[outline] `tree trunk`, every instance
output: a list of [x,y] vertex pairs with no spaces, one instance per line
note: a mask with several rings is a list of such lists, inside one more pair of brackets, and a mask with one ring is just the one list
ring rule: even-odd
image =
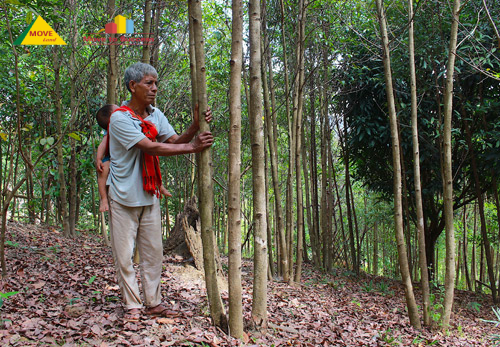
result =
[[417,221],[417,230],[419,249],[419,262],[421,273],[421,284],[423,307],[423,317],[424,325],[428,327],[431,323],[430,312],[430,304],[429,281],[427,266],[425,241],[424,219],[421,190],[420,167],[419,143],[418,136],[418,125],[417,110],[418,108],[417,99],[416,78],[414,52],[414,37],[413,4],[413,0],[409,0],[408,5],[410,22],[409,23],[409,44],[410,68],[411,90],[411,106],[412,128],[413,150],[413,163],[414,175],[415,197],[415,202]]
[[397,245],[401,275],[405,289],[405,294],[410,322],[413,327],[420,329],[421,325],[412,285],[409,269],[404,238],[402,208],[402,186],[400,155],[400,144],[397,123],[397,118],[393,91],[389,45],[389,41],[387,31],[385,12],[383,7],[382,0],[377,0],[376,3],[381,35],[382,36],[383,52],[384,72],[386,87],[392,143],[392,150],[394,177],[394,220],[396,232]]
[[[491,250],[490,242],[488,237],[484,206],[483,192],[481,192],[480,181],[474,149],[472,142],[470,129],[467,120],[464,121],[465,126],[467,143],[469,148],[469,152],[471,157],[471,162],[473,177],[475,185],[475,192],[478,205],[480,220],[480,226],[482,239],[484,245],[487,269],[492,294],[493,302],[497,304],[497,294],[494,270],[493,261],[493,256]],[[466,115],[463,113],[464,120]]]
[[[151,37],[151,25],[152,1],[150,0],[146,0],[144,14],[144,15],[143,37],[147,38]],[[143,46],[142,57],[141,62],[149,64],[150,62],[152,45],[146,42],[144,42]],[[158,25],[158,23],[154,24]]]
[[293,116],[295,127],[294,126],[295,148],[294,152],[295,156],[295,167],[297,210],[297,242],[296,267],[294,281],[300,284],[303,256],[303,238],[304,222],[302,173],[301,167],[302,153],[301,149],[302,143],[301,141],[303,128],[302,127],[303,103],[304,99],[303,94],[304,78],[304,62],[305,40],[305,27],[307,0],[299,0],[298,7],[299,11],[297,24],[298,34],[296,50],[297,73],[295,81],[294,102],[294,116]]
[[[311,191],[311,203],[312,223],[309,223],[310,229],[311,244],[314,265],[318,268],[321,268],[321,244],[319,234],[319,221],[320,223],[318,205],[319,207],[318,190],[317,167],[316,132],[316,119],[313,98],[314,93],[313,92],[314,88],[311,88],[311,104],[310,145],[309,165],[310,167],[310,190],[306,183],[306,196],[308,196],[307,191]],[[306,167],[305,160],[306,156],[304,154],[304,171],[306,176]],[[304,152],[305,154],[305,146],[303,146]],[[310,205],[308,201],[306,205]],[[307,176],[306,181],[307,183]]]
[[379,256],[378,251],[378,225],[377,221],[374,222],[373,231],[373,248],[372,246],[373,252],[372,273],[373,275],[378,276],[378,260]]
[[264,160],[265,162],[262,111],[261,54],[261,22],[260,0],[249,0],[249,26],[250,48],[250,94],[249,113],[252,155],[253,208],[254,236],[254,280],[252,310],[252,319],[255,326],[259,329],[265,330],[267,326],[267,272],[268,264],[267,259],[266,208],[265,175]]
[[[117,84],[118,74],[117,59],[116,55],[117,51],[117,45],[109,45],[109,60],[107,80],[107,104],[117,104]],[[107,8],[107,12],[109,20],[111,20],[115,14],[115,0],[108,0]],[[110,34],[110,39],[116,38],[116,34]]]
[[[58,179],[60,192],[59,197],[60,215],[62,220],[64,237],[70,237],[71,235],[68,212],[67,199],[67,193],[66,182],[64,172],[63,151],[62,140],[57,142],[57,153],[56,160],[57,158]],[[61,106],[62,99],[61,95],[60,74],[59,46],[53,46],[53,55],[54,77],[55,78],[54,85],[55,90],[54,95],[55,114],[56,122],[56,129],[59,139],[64,136],[62,129],[62,104]]]
[[443,136],[443,146],[444,150],[443,159],[443,189],[444,211],[446,239],[446,263],[445,286],[444,311],[442,319],[442,325],[444,330],[449,328],[454,296],[455,254],[455,240],[453,220],[453,176],[452,165],[451,134],[452,124],[451,124],[453,108],[452,102],[453,96],[453,80],[455,61],[460,4],[460,0],[454,0],[452,16],[453,16],[451,27],[448,61],[446,69],[446,85],[443,103],[444,107]]
[[[280,265],[281,275],[285,279],[285,272],[287,275],[289,271],[286,247],[286,242],[285,231],[281,198],[281,191],[278,173],[277,139],[277,130],[274,125],[276,122],[276,103],[273,97],[274,93],[272,81],[272,63],[270,50],[271,48],[268,44],[266,28],[267,26],[266,17],[263,17],[263,26],[264,30],[263,34],[265,51],[269,68],[269,88],[271,96],[271,110],[266,109],[265,120],[265,124],[267,131],[271,165],[271,170],[273,187],[275,204],[275,215],[277,227],[276,234],[278,236],[279,252],[280,256],[278,257]],[[266,2],[264,0],[262,4],[265,10]],[[265,79],[263,83],[265,89],[266,87]],[[266,75],[264,71],[264,79]],[[289,281],[287,277],[285,281]]]
[[282,41],[285,88],[285,95],[286,117],[288,121],[289,155],[289,164],[287,176],[286,195],[286,236],[285,240],[286,248],[286,252],[283,252],[282,257],[287,257],[288,272],[283,272],[283,282],[290,282],[293,272],[293,251],[290,245],[292,238],[292,187],[291,183],[293,162],[294,158],[291,152],[293,147],[292,138],[292,132],[290,111],[289,92],[289,81],[288,70],[287,49],[285,33],[285,26],[284,21],[285,15],[284,4],[284,0],[280,0]]
[[[211,149],[207,148],[200,153],[198,171],[199,175],[198,182],[200,209],[201,229],[201,233],[203,245],[203,253],[205,277],[207,292],[211,315],[214,324],[227,332],[227,321],[221,299],[217,281],[215,257],[215,247],[212,216],[213,210],[213,193],[212,170]],[[194,38],[194,54],[196,59],[195,68],[196,66],[197,103],[199,105],[200,123],[200,131],[210,131],[209,126],[202,115],[206,112],[208,108],[206,88],[204,45],[202,23],[201,0],[189,0],[188,3],[190,24],[192,25],[192,31]]]

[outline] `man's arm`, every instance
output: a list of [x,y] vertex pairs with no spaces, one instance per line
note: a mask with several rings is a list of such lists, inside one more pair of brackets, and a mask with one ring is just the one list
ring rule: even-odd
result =
[[[153,142],[146,137],[133,146],[140,149],[146,153],[155,156],[170,156],[182,154],[192,153],[196,153],[200,152],[204,149],[210,147],[213,143],[213,135],[209,132],[203,132],[196,136],[193,142],[185,143],[173,143],[168,140],[167,139],[167,143]],[[170,139],[175,136],[174,134]]]

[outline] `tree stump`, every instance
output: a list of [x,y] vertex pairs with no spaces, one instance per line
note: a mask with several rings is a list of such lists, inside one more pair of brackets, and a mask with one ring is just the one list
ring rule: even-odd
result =
[[[164,247],[165,254],[176,254],[186,260],[192,259],[196,268],[201,271],[204,271],[203,258],[203,252],[201,236],[201,228],[199,216],[199,212],[197,208],[197,204],[196,197],[193,197],[186,202],[183,211],[177,215],[175,224],[170,233],[170,235],[165,242]],[[217,247],[216,248],[216,261],[219,273],[221,270],[221,262]]]

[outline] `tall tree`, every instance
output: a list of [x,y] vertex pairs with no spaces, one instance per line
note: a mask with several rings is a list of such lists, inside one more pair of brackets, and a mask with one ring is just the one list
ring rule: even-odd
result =
[[[267,19],[263,15],[263,36],[265,53],[264,60],[268,64],[269,78],[269,89],[271,96],[271,110],[265,114],[265,125],[267,129],[271,165],[271,169],[275,206],[276,232],[279,250],[279,255],[278,260],[280,264],[281,275],[288,274],[288,259],[286,255],[287,251],[284,222],[281,198],[281,191],[278,173],[277,134],[276,118],[277,108],[274,94],[273,73],[273,68],[271,52],[271,46],[269,45],[267,33]],[[265,11],[266,1],[263,0],[262,5]]]
[[[108,45],[109,51],[109,61],[107,79],[107,104],[117,104],[117,85],[118,75],[117,52],[117,45],[112,44]],[[115,0],[108,0],[107,7],[107,11],[108,19],[111,20],[115,14]],[[110,39],[114,39],[116,36],[116,34],[110,34]]]
[[250,65],[250,92],[249,115],[252,153],[253,210],[254,226],[254,280],[252,310],[252,317],[254,325],[260,329],[266,329],[267,325],[267,270],[268,266],[267,255],[267,238],[265,176],[265,167],[264,136],[262,114],[261,54],[261,19],[260,0],[249,0]]
[[[56,158],[57,162],[58,179],[60,192],[59,195],[59,209],[63,227],[63,232],[65,236],[71,236],[68,207],[67,202],[67,188],[64,170],[63,145],[62,141],[58,141]],[[62,113],[63,115],[62,107],[61,84],[60,80],[61,72],[61,63],[59,53],[59,46],[54,46],[52,49],[53,58],[54,80],[54,99],[57,133],[59,138],[64,138],[62,119]]]
[[[151,15],[152,11],[152,1],[150,0],[146,0],[144,12],[144,16],[143,35],[144,38],[149,38],[151,35],[152,19]],[[153,46],[147,43],[144,43],[143,48],[141,61],[144,63],[150,63],[151,53],[151,47]]]
[[292,277],[293,269],[292,262],[293,256],[293,251],[290,246],[292,230],[292,183],[291,185],[293,162],[294,158],[291,154],[291,149],[293,148],[292,139],[292,129],[290,113],[290,107],[289,92],[290,88],[289,83],[287,50],[286,37],[284,0],[280,0],[280,15],[282,39],[282,45],[284,72],[285,103],[286,109],[286,116],[288,123],[288,130],[289,160],[287,179],[286,192],[286,252],[281,255],[283,257],[287,257],[288,271],[287,273],[283,272],[283,282],[289,282]]
[[382,0],[376,0],[377,12],[382,40],[384,71],[385,80],[391,132],[393,165],[394,215],[394,219],[400,270],[405,290],[405,294],[409,317],[411,325],[419,329],[421,328],[420,320],[416,303],[413,291],[404,237],[403,223],[402,198],[402,183],[400,147],[394,96],[392,81],[391,65],[388,36],[385,12],[383,5]]
[[455,244],[453,208],[453,182],[452,159],[452,137],[451,133],[452,125],[453,101],[453,83],[457,42],[460,5],[460,0],[454,0],[452,14],[452,19],[449,46],[448,62],[446,69],[446,85],[443,103],[444,107],[443,132],[443,158],[442,162],[443,170],[443,194],[446,243],[446,261],[444,309],[442,320],[442,325],[445,330],[449,327],[454,295],[455,257]]
[[417,228],[419,248],[419,261],[421,273],[421,283],[423,307],[423,317],[424,325],[427,326],[431,325],[430,314],[430,305],[429,280],[425,250],[425,241],[424,218],[422,203],[420,169],[420,158],[418,132],[418,113],[417,94],[415,64],[414,39],[413,0],[408,0],[409,34],[409,58],[411,94],[411,118],[413,145],[413,161],[416,211],[417,219]]
[[295,159],[296,190],[297,204],[297,241],[296,268],[294,281],[300,283],[303,257],[303,245],[304,241],[303,237],[304,225],[303,195],[302,172],[301,168],[302,152],[301,148],[302,144],[302,121],[304,97],[304,82],[305,78],[304,65],[305,37],[305,27],[307,0],[299,0],[298,6],[299,14],[298,12],[297,30],[298,36],[296,50],[296,54],[297,72],[295,81],[294,100],[294,113],[293,117],[294,123],[294,141],[295,147],[294,151]]
[[[208,148],[200,153],[198,172],[198,181],[202,244],[203,244],[203,253],[205,277],[207,292],[211,315],[214,325],[218,326],[227,332],[227,321],[218,286],[217,277],[217,270],[215,260],[215,246],[213,224],[212,218],[213,210],[213,191],[211,150]],[[197,94],[197,105],[199,110],[199,114],[205,114],[208,109],[204,47],[202,20],[201,0],[188,0],[189,16],[189,20],[192,26],[192,31],[194,38],[194,47]],[[210,130],[209,126],[202,115],[199,120],[201,132]]]
[[231,49],[229,99],[230,127],[229,139],[228,206],[228,221],[229,257],[228,261],[229,283],[229,329],[231,336],[238,338],[243,336],[242,296],[241,273],[241,205],[240,192],[241,150],[240,146],[241,138],[241,84],[242,64],[243,54],[242,50],[243,38],[243,9],[242,0],[232,0],[232,42]]

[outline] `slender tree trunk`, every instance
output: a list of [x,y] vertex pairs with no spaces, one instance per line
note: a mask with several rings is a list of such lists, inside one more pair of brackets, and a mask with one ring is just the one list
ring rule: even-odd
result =
[[321,214],[320,225],[322,237],[322,268],[326,270],[329,259],[327,231],[328,218],[328,200],[327,196],[328,174],[327,142],[328,140],[326,135],[327,119],[327,115],[322,108],[320,123],[321,129],[321,151],[320,149],[321,157]]
[[[152,5],[152,1],[150,0],[146,0],[145,5],[144,16],[143,37],[145,38],[149,38],[151,33]],[[151,45],[146,42],[143,45],[142,57],[141,62],[149,64],[150,62],[152,45]],[[154,24],[158,25],[158,23]]]
[[[107,80],[107,104],[117,104],[117,81],[118,77],[117,56],[117,45],[109,45],[109,60]],[[108,19],[111,21],[115,14],[115,0],[108,0],[107,9]],[[110,39],[116,37],[116,34],[110,34]]]
[[[309,161],[310,171],[311,210],[312,214],[312,223],[309,223],[310,227],[310,233],[313,252],[313,263],[317,268],[321,268],[321,243],[319,235],[319,226],[320,220],[319,215],[318,182],[317,175],[316,130],[316,118],[314,104],[314,88],[311,88],[311,101],[310,147]],[[306,185],[306,196],[310,196],[307,192],[310,188]],[[305,155],[304,156],[304,172],[306,172]],[[305,146],[303,146],[304,152],[305,154]],[[326,84],[323,88],[326,89]],[[308,206],[309,202],[307,202]]]
[[[71,236],[68,211],[66,182],[64,173],[63,150],[62,141],[59,141],[57,145],[57,157],[56,155],[57,162],[59,187],[60,191],[59,198],[59,210],[63,226],[63,234],[68,237]],[[54,93],[55,114],[56,122],[56,130],[59,138],[64,136],[62,129],[62,115],[60,74],[59,46],[53,46],[53,56],[54,78],[55,78],[54,85],[55,90]]]
[[286,237],[285,242],[287,246],[286,251],[281,256],[287,258],[288,269],[287,273],[283,272],[283,282],[289,282],[293,277],[293,250],[290,245],[292,240],[292,186],[291,182],[292,174],[291,169],[294,165],[293,161],[294,158],[291,152],[294,145],[292,142],[292,131],[290,111],[290,103],[289,98],[290,94],[289,89],[288,63],[287,56],[287,49],[285,33],[286,32],[284,22],[285,15],[284,4],[284,0],[280,0],[282,41],[285,88],[285,98],[286,114],[288,122],[289,152],[289,164],[287,177],[286,194]]
[[373,248],[372,246],[373,252],[372,273],[373,275],[378,276],[378,260],[379,256],[378,251],[378,225],[377,221],[374,222],[373,231]]
[[453,93],[453,80],[459,18],[460,4],[460,0],[454,0],[453,5],[452,20],[449,47],[448,63],[446,69],[446,85],[443,103],[444,107],[443,136],[443,145],[444,151],[443,158],[443,190],[444,210],[446,241],[446,262],[445,285],[444,311],[442,319],[442,323],[443,329],[448,329],[453,305],[454,292],[455,258],[455,240],[453,220],[453,183],[451,137],[453,104],[452,105]]
[[[77,169],[76,146],[76,141],[74,138],[70,138],[70,161],[69,165],[70,169],[69,204],[69,236],[74,237],[76,236],[76,224],[78,212],[77,191],[78,191],[77,178],[78,174]],[[75,118],[78,111],[76,96],[76,83],[78,76],[76,69],[75,53],[76,49],[77,21],[77,13],[75,0],[71,0],[70,3],[71,10],[73,14],[72,23],[71,51],[69,64],[70,84],[70,103],[71,119]]]
[[392,143],[392,150],[394,177],[394,220],[395,226],[400,269],[403,282],[405,289],[405,294],[410,322],[413,327],[420,329],[421,325],[412,285],[409,269],[404,238],[401,194],[402,186],[400,155],[400,144],[397,126],[397,118],[393,91],[389,45],[385,12],[383,7],[382,0],[376,0],[378,16],[383,47],[383,53],[384,71],[389,111],[389,115]]
[[472,286],[469,272],[468,267],[468,235],[467,220],[467,216],[466,209],[467,211],[467,206],[466,204],[463,208],[463,224],[464,228],[463,235],[463,246],[464,262],[463,260],[464,266],[464,270],[466,281],[467,286],[467,290],[472,291]]
[[166,5],[164,0],[160,0],[155,3],[154,9],[154,35],[155,41],[151,49],[152,50],[151,65],[157,68],[158,66],[159,54],[160,42],[157,38],[159,37],[159,26],[162,12]]
[[[275,216],[277,223],[277,229],[276,234],[279,241],[279,251],[280,273],[284,280],[288,282],[288,272],[289,272],[286,245],[285,229],[284,225],[283,212],[281,201],[281,189],[279,184],[277,146],[277,130],[274,125],[276,121],[276,103],[273,96],[274,92],[272,84],[272,66],[270,50],[271,48],[268,44],[266,28],[266,18],[263,17],[264,20],[263,25],[264,30],[263,34],[265,51],[269,67],[269,79],[270,85],[269,89],[271,93],[271,108],[270,112],[266,107],[265,124],[267,131],[271,165],[271,170],[274,194],[275,206]],[[263,6],[265,9],[266,4],[265,0],[263,2]],[[266,88],[267,84],[263,80],[263,84]],[[265,77],[265,71],[263,75]]]
[[249,0],[249,26],[250,48],[250,96],[249,111],[252,157],[253,206],[254,238],[254,278],[252,312],[252,319],[255,326],[259,329],[265,330],[267,326],[267,275],[268,261],[267,257],[266,212],[265,172],[264,163],[265,159],[262,112],[261,53],[261,21],[260,0]]
[[303,95],[304,79],[304,62],[305,40],[305,27],[307,0],[299,0],[298,9],[299,7],[298,22],[298,37],[296,51],[296,59],[298,70],[295,84],[294,101],[295,145],[296,147],[294,151],[295,157],[296,194],[297,202],[297,240],[296,269],[294,279],[295,282],[300,283],[303,257],[303,238],[304,222],[302,173],[301,167],[302,153],[301,149],[302,143],[301,141],[303,128],[302,127],[303,103],[304,99]]
[[232,0],[232,38],[230,68],[229,108],[230,122],[229,144],[228,199],[228,245],[229,255],[228,259],[229,283],[229,329],[231,336],[242,339],[243,335],[242,297],[241,272],[241,212],[240,189],[241,154],[240,141],[241,143],[241,84],[242,64],[243,52],[242,54],[243,34],[243,9],[242,0]]
[[[212,217],[213,209],[213,192],[212,169],[211,149],[207,148],[200,153],[198,170],[199,176],[198,181],[201,228],[201,233],[203,248],[203,254],[206,286],[211,315],[214,324],[227,332],[227,321],[221,299],[217,281],[217,272],[215,258],[216,245],[214,239],[214,234]],[[202,25],[202,13],[200,0],[188,0],[189,20],[192,26],[192,31],[194,38],[194,53],[196,60],[196,77],[197,93],[200,116],[200,132],[209,131],[210,127],[202,115],[206,112],[208,108],[206,88],[206,81],[203,30]]]
[[[13,140],[11,143],[10,166],[8,177],[5,182],[2,197],[1,231],[0,232],[0,257],[2,272],[2,278],[6,278],[7,272],[5,254],[5,242],[7,227],[7,216],[10,203],[17,191],[26,180],[26,176],[22,179],[9,190],[7,188],[12,179],[13,166],[15,145]],[[11,30],[9,17],[6,9],[3,8],[6,21],[9,38],[14,57],[14,70],[16,85],[16,128],[15,132],[17,133],[18,141],[18,149],[22,154],[21,125],[21,117],[22,119],[21,111],[20,92],[19,69],[18,53],[13,43],[13,39]],[[14,128],[9,133],[9,140],[12,139]]]
[[[490,241],[488,237],[486,221],[484,209],[484,201],[483,194],[481,191],[480,181],[474,149],[471,138],[471,132],[467,121],[464,121],[467,141],[471,158],[471,162],[472,170],[475,186],[476,200],[477,198],[480,220],[480,225],[482,240],[484,245],[488,275],[492,294],[493,302],[497,304],[497,294],[493,262],[493,255],[491,251]],[[461,115],[465,117],[465,114]]]
[[350,189],[350,181],[349,158],[349,153],[348,144],[344,142],[344,154],[345,176],[345,188],[347,213],[347,217],[349,230],[349,235],[351,258],[352,264],[352,268],[356,274],[359,274],[359,263],[357,255],[356,246],[356,241],[354,233],[353,219],[352,215]]
[[420,167],[419,144],[418,136],[417,99],[416,77],[414,51],[414,37],[413,4],[413,0],[409,0],[408,5],[410,22],[409,23],[409,44],[411,91],[411,106],[412,128],[413,150],[413,166],[414,172],[415,200],[417,220],[417,229],[419,249],[419,261],[421,276],[421,284],[423,307],[423,317],[424,325],[428,327],[431,323],[430,312],[430,302],[429,281],[426,256],[424,221],[421,190]]

